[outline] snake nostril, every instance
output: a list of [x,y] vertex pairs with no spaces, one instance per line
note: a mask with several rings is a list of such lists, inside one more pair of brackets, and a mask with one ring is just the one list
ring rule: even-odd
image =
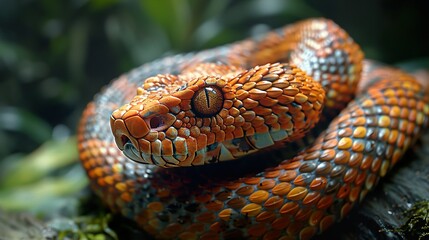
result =
[[153,129],[157,128],[161,126],[162,126],[163,122],[162,118],[158,116],[156,116],[150,119],[150,127]]

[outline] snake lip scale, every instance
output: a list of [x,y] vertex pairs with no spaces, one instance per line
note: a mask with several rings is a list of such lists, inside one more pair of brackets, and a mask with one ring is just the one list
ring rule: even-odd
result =
[[204,51],[168,57],[145,64],[116,79],[99,93],[84,111],[78,130],[79,155],[93,190],[111,210],[137,222],[141,228],[156,239],[308,239],[323,232],[346,215],[390,171],[429,123],[429,98],[420,84],[411,76],[399,70],[364,59],[361,49],[346,32],[329,19],[308,19],[282,28],[255,39],[250,39]]

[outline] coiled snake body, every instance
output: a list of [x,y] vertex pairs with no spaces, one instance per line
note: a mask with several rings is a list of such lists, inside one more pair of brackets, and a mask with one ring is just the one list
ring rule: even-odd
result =
[[[146,64],[115,80],[90,103],[84,112],[78,132],[80,157],[94,190],[112,210],[134,220],[147,232],[156,238],[169,239],[227,239],[250,238],[273,239],[307,239],[323,231],[346,215],[356,202],[362,199],[401,157],[427,123],[429,114],[428,98],[419,84],[410,76],[400,71],[364,60],[361,50],[345,32],[329,19],[310,19],[281,29],[256,40],[251,39],[206,51],[169,57]],[[324,116],[331,116],[343,109],[307,148],[290,159],[285,158],[286,149],[298,149],[296,141],[315,125],[323,108]],[[221,164],[209,164],[238,158]],[[167,168],[176,166],[194,166],[181,168]]]

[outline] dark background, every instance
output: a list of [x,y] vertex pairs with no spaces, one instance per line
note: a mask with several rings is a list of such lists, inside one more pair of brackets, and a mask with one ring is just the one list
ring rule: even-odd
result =
[[336,0],[323,1],[315,0],[242,0],[238,1],[218,0],[205,1],[189,0],[167,0],[163,1],[75,0],[64,1],[52,0],[2,0],[0,4],[0,160],[13,155],[30,152],[47,140],[66,138],[73,135],[82,110],[100,88],[118,75],[144,63],[166,55],[209,48],[242,39],[261,29],[276,28],[295,21],[311,17],[324,17],[332,19],[345,29],[362,47],[367,57],[393,64],[412,61],[428,62],[429,50],[429,1],[371,0],[350,1]]

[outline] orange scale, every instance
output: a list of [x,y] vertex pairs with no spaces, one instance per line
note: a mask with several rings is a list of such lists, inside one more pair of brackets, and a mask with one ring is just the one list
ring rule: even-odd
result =
[[109,185],[113,185],[114,184],[114,180],[112,176],[107,176],[104,178],[104,182]]
[[283,205],[279,211],[280,214],[287,215],[285,214],[291,215],[295,214],[299,209],[299,205],[295,202],[287,202],[287,203]]
[[[104,179],[102,178],[98,178],[97,180],[97,184],[100,186],[105,187],[106,185],[106,183]],[[91,179],[97,179],[93,177],[92,178],[90,174]]]
[[303,227],[303,223],[301,222],[292,222],[287,228],[287,230],[286,230],[288,234],[289,235],[293,236],[297,236],[300,231]]
[[287,182],[282,182],[273,187],[273,188],[271,192],[275,195],[281,195],[279,196],[285,195],[289,192],[291,188],[291,184]]
[[258,184],[258,189],[264,190],[268,190],[273,188],[276,184],[276,181],[272,179],[268,179],[263,181]]
[[370,155],[366,155],[362,160],[360,167],[361,170],[364,170],[369,169],[372,164],[373,160],[373,157]]
[[374,186],[379,177],[375,174],[371,174],[366,178],[365,185],[366,189],[371,190]]
[[313,208],[307,207],[308,208],[303,208],[299,209],[299,210],[295,215],[294,220],[297,221],[302,222],[308,220],[310,218],[312,211],[313,213]]
[[132,195],[131,194],[127,192],[123,192],[120,197],[122,200],[128,203],[132,201],[133,199]]
[[183,90],[173,93],[173,96],[178,98],[182,100],[181,102],[183,102],[185,100],[190,100],[193,96],[195,92],[189,89],[184,89],[186,90]]
[[219,192],[215,194],[215,198],[220,201],[222,201],[222,202],[227,200],[230,199],[232,194],[231,191],[222,191],[220,192]]
[[346,183],[352,182],[356,179],[358,172],[358,170],[354,168],[351,168],[347,170],[343,177],[343,181]]
[[275,178],[280,175],[280,170],[269,170],[265,172],[264,173],[264,177],[267,178]]
[[[288,170],[292,170],[300,167],[301,163],[300,161],[294,161],[290,162],[286,162],[284,165],[284,163],[280,164],[280,167],[283,169]],[[295,179],[295,176],[294,177]]]
[[231,100],[235,99],[235,95],[236,96],[234,93],[230,92],[225,92],[227,93],[224,93],[223,97],[225,98],[223,99]]
[[352,202],[354,202],[358,200],[360,192],[361,192],[361,186],[355,186],[357,187],[352,187],[351,191],[349,195],[349,200]]
[[406,134],[411,135],[414,131],[416,127],[416,125],[412,122],[411,121],[408,125],[407,130],[405,132]]
[[308,191],[308,189],[304,187],[295,187],[287,194],[287,198],[290,200],[297,201],[302,199],[307,195]]
[[256,224],[248,228],[247,233],[248,231],[249,236],[254,237],[260,237],[265,234],[268,229],[265,223],[258,223],[260,224]]
[[316,203],[321,197],[320,193],[318,192],[312,192],[308,193],[305,197],[302,202],[305,205],[312,205]]
[[247,178],[242,178],[241,181],[246,184],[251,185],[255,185],[260,184],[258,183],[262,180],[261,179],[260,177],[245,177]]
[[206,223],[210,223],[214,222],[216,218],[214,214],[211,212],[204,212],[196,216],[196,220],[200,222]]
[[261,212],[262,208],[262,206],[258,204],[252,203],[250,203],[246,205],[241,209],[241,213],[246,216],[249,217],[253,217],[257,215]]
[[353,142],[352,149],[353,151],[357,152],[361,152],[365,149],[365,145],[363,141],[361,140],[356,140]]
[[392,157],[391,164],[392,166],[396,164],[399,160],[401,157],[403,153],[400,149],[395,149],[395,150]]
[[255,217],[257,218],[255,218],[257,222],[272,222],[275,218],[276,220],[276,215],[272,212],[266,211],[264,211],[260,213]]
[[242,187],[238,189],[237,188],[236,194],[240,195],[241,196],[246,196],[251,194],[255,191],[254,190],[253,186],[244,186]]
[[224,221],[229,221],[231,216],[233,212],[234,211],[230,208],[226,208],[228,209],[225,209],[218,213],[218,217]]
[[317,150],[316,151],[312,151],[312,152],[305,155],[304,160],[312,160],[320,157],[321,156],[321,152]]
[[282,232],[277,230],[272,230],[268,232],[263,236],[263,240],[276,240],[280,239],[281,235]]
[[138,116],[139,112],[139,111],[132,109],[128,111],[120,118],[125,119],[126,119],[133,116]]
[[[352,128],[342,128],[344,129],[339,129],[337,134],[337,131],[333,131],[332,133],[335,134],[335,137],[338,133],[338,136],[343,138],[345,137],[349,137],[351,136],[353,132]],[[325,139],[327,139],[326,136]]]
[[363,184],[364,183],[367,176],[366,172],[362,172],[358,173],[358,174],[354,182],[355,182],[356,185],[359,186]]
[[353,206],[353,204],[349,202],[348,202],[344,204],[341,209],[340,218],[344,218],[349,213]]
[[254,203],[259,203],[259,204],[265,201],[269,197],[269,193],[267,191],[261,190],[259,190],[253,193],[249,196],[249,200]]
[[228,201],[227,202],[226,204],[230,207],[234,209],[238,209],[244,207],[247,201],[243,198],[241,197],[238,197],[234,198]]
[[98,177],[102,177],[104,176],[104,172],[102,168],[100,167],[98,167],[96,168],[92,171],[94,175],[94,176]]
[[344,185],[340,187],[339,191],[338,191],[336,196],[341,199],[346,198],[347,198],[351,191],[351,189],[350,185]]
[[288,216],[284,216],[286,217],[281,217],[274,220],[271,225],[273,229],[278,230],[282,230],[286,228],[290,225],[291,221],[291,218]]
[[214,143],[215,141],[216,135],[214,133],[208,132],[207,134],[206,132],[207,138],[207,145],[210,145]]
[[285,95],[282,95],[277,98],[277,99],[279,103],[279,104],[284,105],[286,105],[292,103],[294,101],[294,97]]
[[324,177],[317,177],[313,179],[309,186],[310,189],[315,191],[324,189],[326,187],[327,183],[327,179]]
[[323,210],[316,210],[312,212],[309,219],[308,223],[312,226],[317,226],[320,222],[323,217],[324,217],[325,213],[325,211]]
[[214,200],[209,202],[204,205],[206,209],[214,211],[218,211],[222,209],[224,206],[224,202],[216,200]]
[[[323,161],[329,161],[333,159],[336,155],[336,153],[335,149],[326,149],[321,153],[320,158],[320,160]],[[336,141],[335,139],[332,140]]]
[[405,140],[406,138],[405,134],[401,133],[399,133],[398,136],[397,141],[396,143],[398,148],[402,148],[404,145]]
[[183,225],[182,225],[178,223],[174,223],[170,224],[165,228],[163,233],[167,235],[173,237],[178,235],[182,230],[183,232]]
[[350,167],[355,167],[360,165],[363,158],[363,154],[361,153],[355,152],[354,151],[351,155],[348,163]]
[[318,229],[316,227],[308,226],[310,227],[306,227],[300,231],[299,236],[301,240],[308,240],[315,236],[317,232]]
[[318,202],[317,205],[316,205],[318,209],[326,209],[330,207],[334,201],[334,197],[331,195],[325,195],[327,196],[323,196]]
[[250,98],[247,98],[243,100],[243,106],[247,109],[251,109],[259,105],[259,102],[254,100]]
[[285,106],[279,105],[275,105],[271,107],[271,109],[275,115],[276,114],[279,115],[289,111],[289,108]]
[[377,173],[380,168],[382,163],[382,159],[380,157],[376,157],[373,161],[371,167],[371,171],[375,173],[376,171]]
[[239,89],[236,93],[236,98],[240,100],[243,100],[248,98],[249,94],[249,92],[243,89]]
[[100,151],[98,148],[92,148],[90,149],[89,150],[89,155],[92,156],[98,156]]
[[263,125],[258,126],[254,128],[256,133],[265,133],[269,131],[269,129],[267,125],[263,124]]
[[335,216],[333,215],[330,215],[323,217],[322,221],[321,219],[319,226],[320,224],[320,231],[323,232],[327,230],[335,221]]
[[345,138],[342,138],[338,141],[337,146],[338,149],[343,150],[349,149],[353,144],[353,140],[352,139],[348,137],[343,137]]
[[264,205],[263,203],[264,208],[271,211],[272,210],[278,209],[283,206],[284,200],[284,199],[277,196],[273,196],[271,197],[265,201]]
[[215,222],[210,225],[210,230],[214,232],[221,232],[224,228],[224,224],[220,222]]
[[234,190],[238,188],[242,185],[242,183],[238,181],[231,181],[233,182],[228,182],[223,185],[226,188],[230,190]]

